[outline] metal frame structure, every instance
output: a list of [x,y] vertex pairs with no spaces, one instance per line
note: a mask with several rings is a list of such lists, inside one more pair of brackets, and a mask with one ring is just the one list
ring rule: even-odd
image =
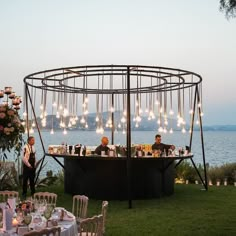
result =
[[[181,93],[179,98],[183,97],[184,102],[184,91],[190,88],[194,96],[191,119],[191,132],[189,146],[191,151],[195,115],[198,114],[199,120],[201,140],[204,171],[204,179],[201,175],[193,159],[191,161],[200,179],[206,190],[208,190],[208,185],[206,168],[202,121],[201,115],[202,109],[199,105],[202,101],[201,85],[202,81],[201,76],[193,72],[179,69],[154,66],[128,65],[88,65],[84,66],[68,67],[42,71],[28,75],[24,78],[25,90],[25,97],[26,121],[28,133],[29,133],[29,111],[31,106],[33,115],[39,135],[44,154],[39,171],[40,173],[46,154],[46,153],[34,106],[33,98],[31,93],[32,89],[36,89],[45,93],[52,92],[66,94],[75,94],[90,95],[105,94],[111,96],[112,107],[114,104],[114,95],[126,95],[126,106],[127,112],[126,133],[127,155],[127,166],[129,206],[130,208],[132,205],[130,180],[131,172],[131,96],[136,94],[140,95],[151,94],[166,94],[174,92]],[[109,77],[112,86],[108,87],[88,86],[88,81],[92,80],[94,84],[99,83],[100,77]],[[113,82],[114,78],[118,78],[118,81],[125,76],[125,84],[115,86]],[[114,124],[111,128],[112,132],[112,143],[114,142]],[[55,157],[54,159],[63,167],[63,165]],[[150,85],[144,82],[148,80],[151,81]],[[114,115],[112,112],[112,122],[114,123]],[[181,159],[176,165],[176,168],[182,161]],[[152,83],[153,79],[158,83]],[[181,108],[184,109],[184,103]]]

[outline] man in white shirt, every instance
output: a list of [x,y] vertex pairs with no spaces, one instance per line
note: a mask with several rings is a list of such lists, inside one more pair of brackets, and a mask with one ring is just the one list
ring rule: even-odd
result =
[[24,152],[22,160],[23,162],[23,190],[22,194],[23,198],[26,198],[28,181],[30,182],[31,196],[33,196],[35,192],[35,182],[34,184],[35,178],[36,163],[35,152],[35,147],[34,149],[35,140],[33,136],[30,136],[27,141],[27,143],[24,148]]

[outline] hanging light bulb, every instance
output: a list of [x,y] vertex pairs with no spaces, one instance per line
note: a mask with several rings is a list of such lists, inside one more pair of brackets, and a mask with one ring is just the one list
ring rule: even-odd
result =
[[44,106],[43,108],[43,104],[40,105],[40,110],[43,110]]
[[72,121],[72,125],[76,125],[76,120],[74,118]]
[[169,112],[170,115],[174,115],[174,111],[171,109]]
[[110,112],[114,112],[115,111],[114,107],[111,107],[110,110]]
[[43,119],[43,114],[40,114],[40,119]]
[[145,111],[145,113],[148,113],[148,108],[146,108]]
[[124,110],[123,113],[124,116],[128,115],[127,114],[126,110]]
[[167,133],[167,131],[166,127],[164,127],[163,132],[166,133]]
[[158,118],[157,123],[159,126],[161,123],[161,122],[160,118]]
[[143,111],[140,107],[139,112],[141,115],[143,112]]
[[119,128],[121,128],[121,124],[119,122],[118,127]]
[[173,134],[173,129],[171,128],[169,132],[171,134]]
[[199,120],[196,120],[196,125],[199,125]]
[[54,101],[52,105],[53,107],[57,107],[57,103]]
[[79,117],[78,119],[78,116],[75,116],[75,121],[78,121]]
[[192,133],[191,127],[189,130],[189,133]]
[[167,125],[168,125],[168,121],[169,120],[165,119],[164,124]]
[[86,103],[83,103],[82,106],[84,109],[86,107]]
[[107,122],[105,126],[107,129],[109,125]]
[[65,135],[67,134],[67,130],[65,128],[63,131],[64,136]]
[[88,110],[87,109],[84,111],[84,115],[87,115],[88,114]]
[[182,133],[186,133],[186,130],[183,126],[182,131]]
[[88,123],[86,121],[85,128],[88,128]]
[[71,122],[68,123],[68,128],[71,128],[72,126]]
[[66,108],[64,108],[63,115],[63,117],[67,117],[69,112],[68,113],[68,109]]
[[60,115],[58,111],[56,113],[56,118],[60,118]]
[[138,122],[137,124],[136,122],[135,127],[138,128],[139,126]]
[[157,99],[155,102],[156,105],[159,105],[159,101]]
[[62,110],[63,108],[63,107],[60,103],[59,110]]
[[84,124],[85,123],[85,119],[82,115],[81,121],[80,119],[80,123]]
[[200,116],[204,116],[204,113],[202,112],[201,111]]
[[104,132],[104,130],[102,126],[100,129],[100,133],[103,134]]
[[25,121],[22,121],[21,123],[24,127],[26,123],[25,122]]
[[193,114],[193,109],[190,109],[189,114]]
[[34,121],[33,120],[32,127],[35,127],[36,125]]
[[100,132],[100,130],[97,126],[96,131],[96,133],[99,134]]
[[149,117],[148,115],[148,121],[152,120],[151,119],[150,115]]
[[29,131],[30,134],[33,134],[34,133],[34,129],[31,127]]
[[121,118],[121,122],[124,123],[126,122],[126,118],[124,116]]
[[87,97],[85,97],[84,102],[87,103],[89,102],[89,98]]
[[137,116],[136,119],[137,122],[141,122],[141,120],[142,120],[140,116]]
[[133,119],[133,122],[137,121],[136,120],[135,116]]
[[123,128],[122,134],[125,134],[126,132]]
[[159,127],[158,130],[159,132],[163,132],[163,128],[161,127]]
[[164,108],[160,107],[160,111],[158,112],[162,113],[163,111],[163,109]]
[[52,129],[51,128],[50,134],[54,134],[54,130]]
[[26,110],[23,114],[24,119],[27,115]]
[[49,115],[48,114],[45,110],[44,115],[45,116]]
[[99,117],[97,115],[95,121],[98,122],[99,122]]
[[201,107],[201,103],[198,103],[198,107],[200,108]]

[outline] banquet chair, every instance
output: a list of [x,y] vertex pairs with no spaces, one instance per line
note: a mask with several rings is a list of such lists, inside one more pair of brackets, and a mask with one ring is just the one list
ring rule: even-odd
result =
[[103,201],[102,204],[102,212],[101,213],[103,217],[102,220],[102,235],[105,234],[105,228],[106,218],[108,205],[108,201]]
[[83,195],[74,195],[73,198],[72,213],[75,215],[77,223],[82,219],[86,218],[87,217],[87,213],[88,201],[89,200],[87,196]]
[[48,192],[38,192],[34,194],[34,199],[37,200],[46,200],[47,204],[52,204],[56,207],[57,198],[57,194]]
[[81,220],[80,225],[80,229],[78,235],[79,236],[102,236],[102,226],[103,216],[101,215],[96,215],[91,218],[88,218]]
[[53,227],[51,228],[46,228],[39,231],[36,231],[34,230],[26,233],[22,236],[53,236],[51,235],[56,236],[60,236],[61,232],[61,227]]
[[15,191],[11,191],[5,190],[4,191],[0,191],[0,202],[4,202],[7,201],[8,197],[13,197],[18,198],[19,194],[19,193]]

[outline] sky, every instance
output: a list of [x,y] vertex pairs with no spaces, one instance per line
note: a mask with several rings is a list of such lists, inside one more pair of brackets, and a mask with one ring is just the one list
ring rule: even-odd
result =
[[0,0],[0,89],[11,85],[18,95],[23,95],[23,80],[26,75],[43,70],[70,66],[104,64],[128,64],[151,65],[178,68],[195,72],[201,75],[203,79],[203,102],[204,110],[203,125],[230,124],[236,124],[236,49],[235,45],[236,39],[236,19],[227,20],[223,13],[219,11],[219,0],[167,0],[163,1],[157,0],[121,0],[117,1],[107,0],[39,0]]

